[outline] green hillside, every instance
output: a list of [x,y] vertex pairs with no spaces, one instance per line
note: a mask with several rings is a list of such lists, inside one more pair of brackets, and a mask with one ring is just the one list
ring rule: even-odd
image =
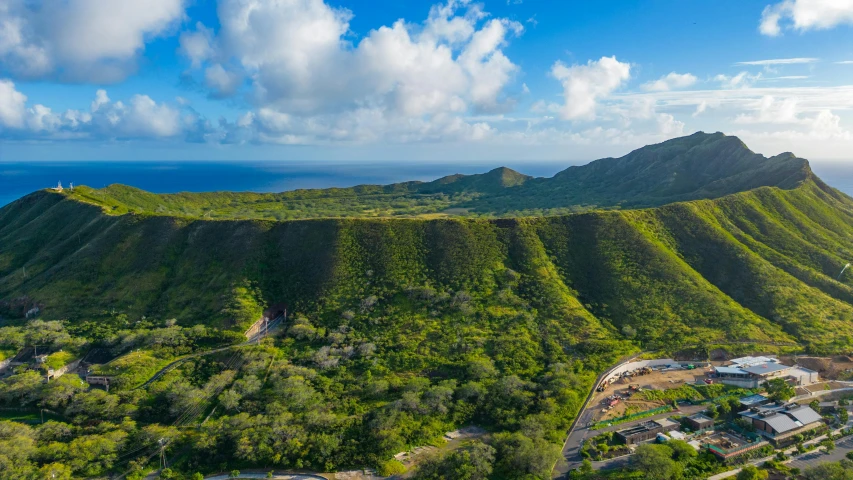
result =
[[763,186],[795,187],[810,175],[807,161],[788,153],[768,158],[750,151],[739,139],[721,134],[700,133],[641,148],[623,157],[598,160],[582,166],[571,167],[550,178],[533,178],[506,168],[498,168],[483,174],[447,176],[431,182],[410,182],[388,185],[363,185],[350,188],[315,189],[266,194],[225,192],[166,194],[159,195],[122,185],[113,185],[97,190],[78,186],[70,196],[102,207],[110,214],[139,213],[213,219],[259,219],[278,220],[341,217],[408,217],[431,216],[510,217],[565,214],[599,208],[632,208],[657,206],[678,201],[719,197]]
[[[31,442],[31,451],[15,464],[21,479],[50,463],[62,463],[80,477],[142,467],[128,462],[157,448],[151,438],[173,437],[172,452],[184,452],[175,469],[184,473],[268,466],[326,471],[369,466],[392,469],[391,456],[410,447],[434,443],[447,431],[474,423],[490,432],[476,448],[492,450],[493,478],[548,478],[564,434],[597,375],[621,357],[643,350],[705,358],[718,347],[733,353],[849,353],[853,348],[853,275],[837,276],[853,255],[853,200],[815,178],[805,161],[789,155],[767,158],[751,153],[734,137],[698,134],[565,171],[551,179],[534,179],[503,168],[477,176],[452,176],[434,182],[269,194],[153,194],[121,186],[72,193],[36,192],[0,210],[0,349],[12,350],[37,343],[50,350],[81,351],[96,348],[118,358],[95,369],[116,379],[110,394],[60,382],[44,384],[22,371],[0,382],[0,402],[6,407],[47,407],[63,415],[69,433],[58,434],[0,424],[0,442]],[[240,342],[242,332],[274,304],[287,304],[290,315],[283,331],[262,344],[192,359],[144,388],[139,388],[157,369],[185,355]],[[450,209],[469,209],[471,218],[319,218],[285,221],[270,220],[299,203],[301,215],[323,217],[328,210],[356,217],[369,202],[372,216],[416,216]],[[81,461],[88,443],[100,445],[101,457]],[[527,211],[567,211],[586,210],[568,215],[522,216]],[[37,304],[40,320],[26,322],[23,314]]]

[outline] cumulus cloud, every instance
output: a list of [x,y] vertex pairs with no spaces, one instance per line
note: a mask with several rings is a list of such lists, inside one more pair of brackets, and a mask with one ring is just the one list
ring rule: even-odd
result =
[[195,31],[182,33],[179,38],[180,52],[190,60],[193,68],[199,68],[203,62],[212,57],[215,53],[213,42],[213,31],[205,27],[201,22],[197,22]]
[[679,74],[675,72],[671,72],[657,80],[645,83],[640,87],[644,90],[649,91],[667,91],[677,89],[690,87],[697,82],[697,77],[689,73]]
[[[355,45],[349,39],[349,23],[354,14],[346,9],[333,7],[322,0],[221,0],[217,6],[221,27],[215,36],[203,24],[181,36],[181,52],[190,60],[191,70],[202,77],[201,83],[217,98],[244,93],[257,112],[254,123],[269,135],[278,134],[289,142],[322,137],[320,131],[298,132],[298,125],[305,123],[326,127],[327,139],[360,138],[356,131],[375,138],[377,127],[386,128],[393,137],[399,124],[414,132],[426,132],[423,122],[431,120],[445,126],[456,123],[444,117],[457,117],[472,113],[508,111],[515,101],[506,91],[519,69],[502,51],[510,40],[524,31],[521,23],[502,18],[490,18],[480,5],[467,0],[452,0],[433,6],[422,24],[413,24],[403,20],[371,30]],[[272,111],[291,119],[292,132],[279,128],[266,131],[261,118],[271,118]]]
[[162,34],[183,17],[185,0],[148,0],[144,2],[100,0],[6,0],[0,4],[0,70],[21,78],[57,78],[70,81],[112,82],[121,80],[135,70],[137,56],[144,48],[146,39]]
[[792,28],[800,32],[811,30],[829,29],[844,24],[853,24],[853,0],[785,0],[781,2],[766,6],[762,13],[759,29],[762,34],[770,36],[779,36],[784,28]]
[[598,102],[626,83],[630,78],[630,64],[617,61],[615,57],[603,57],[595,62],[591,60],[585,65],[578,65],[568,66],[558,61],[552,66],[551,74],[562,83],[565,102],[559,112],[563,119],[574,120],[590,120],[595,119]]
[[205,86],[211,91],[211,95],[215,97],[225,97],[232,96],[238,89],[242,83],[242,79],[239,74],[226,70],[221,64],[214,64],[206,69],[204,74]]
[[16,89],[14,83],[8,80],[0,80],[0,126],[12,128],[20,128],[24,125],[25,108],[27,97]]
[[27,108],[27,97],[17,90],[13,82],[6,80],[0,80],[0,125],[5,137],[15,138],[66,139],[102,139],[165,138],[180,135],[187,130],[179,110],[163,103],[158,103],[146,95],[135,95],[126,103],[120,101],[112,102],[105,90],[98,90],[90,106],[89,111],[69,110],[59,113],[39,103]]

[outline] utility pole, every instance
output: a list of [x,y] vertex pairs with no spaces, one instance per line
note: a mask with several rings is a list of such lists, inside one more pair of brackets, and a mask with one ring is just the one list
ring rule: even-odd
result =
[[165,469],[166,467],[165,454],[165,439],[161,438],[158,442],[160,446],[161,468],[161,469]]

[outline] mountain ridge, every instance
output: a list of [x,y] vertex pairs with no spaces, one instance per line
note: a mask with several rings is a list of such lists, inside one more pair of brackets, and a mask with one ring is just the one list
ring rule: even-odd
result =
[[678,201],[718,197],[763,186],[775,186],[786,189],[793,188],[813,175],[806,160],[789,153],[768,157],[750,151],[736,136],[699,133],[640,148],[622,157],[601,159],[585,165],[570,167],[549,178],[531,177],[502,166],[482,174],[446,176],[429,182],[407,182],[385,185],[361,185],[347,188],[307,189],[277,193],[219,192],[155,194],[123,185],[111,185],[101,190],[79,187],[67,195],[80,200],[100,205],[110,214],[141,213],[198,218],[244,218],[282,220],[306,218],[456,216],[510,217],[550,214],[563,214],[594,209],[640,208],[658,206]]
[[[646,347],[718,342],[795,342],[812,351],[839,351],[853,345],[853,336],[845,333],[853,323],[853,282],[834,278],[853,253],[845,239],[853,233],[853,200],[822,182],[797,157],[781,156],[782,163],[794,158],[805,170],[783,172],[784,187],[764,186],[715,198],[683,201],[639,209],[593,210],[578,214],[505,218],[318,218],[278,222],[254,218],[208,218],[150,213],[105,216],[103,203],[86,203],[73,196],[42,190],[0,209],[0,299],[30,298],[52,317],[81,319],[115,307],[134,315],[171,315],[191,324],[200,322],[236,329],[245,328],[247,319],[228,310],[233,302],[263,305],[297,298],[300,308],[328,310],[371,294],[381,298],[403,285],[427,285],[454,290],[487,284],[504,269],[516,270],[528,279],[531,298],[566,298],[588,325],[582,329],[608,339],[629,326]],[[500,186],[510,172],[499,169],[489,177],[474,177],[475,181]],[[249,296],[238,286],[247,282],[258,289]],[[524,177],[522,182],[505,190],[522,189],[535,180]],[[374,278],[364,285],[364,272],[373,272]],[[728,270],[742,272],[735,281]]]

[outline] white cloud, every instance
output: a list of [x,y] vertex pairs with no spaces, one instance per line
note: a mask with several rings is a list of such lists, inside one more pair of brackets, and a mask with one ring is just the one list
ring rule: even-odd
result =
[[146,40],[169,30],[184,15],[184,0],[148,0],[144,2],[99,0],[5,0],[0,7],[0,68],[16,76],[26,78],[57,78],[70,81],[112,82],[121,80],[135,70],[137,55],[144,49]]
[[675,72],[671,72],[657,80],[648,82],[641,86],[642,89],[648,91],[667,91],[675,89],[686,88],[694,85],[697,81],[697,77],[689,73],[679,74]]
[[846,61],[841,61],[833,62],[836,64],[842,65],[853,64],[853,60],[844,60]]
[[238,89],[242,83],[243,79],[239,74],[226,70],[223,66],[217,63],[205,69],[204,77],[205,81],[205,86],[210,89],[214,97],[227,97],[233,95]]
[[552,66],[551,74],[563,84],[565,103],[560,110],[560,114],[563,119],[576,120],[595,120],[598,101],[608,96],[614,91],[623,85],[630,77],[630,64],[617,61],[615,57],[603,57],[597,61],[590,60],[586,65],[574,65],[570,67],[558,61]]
[[95,99],[91,103],[90,108],[92,112],[98,111],[101,106],[109,103],[110,101],[106,90],[100,89],[96,91]]
[[720,82],[722,87],[731,89],[738,88],[747,88],[762,78],[761,73],[755,74],[751,74],[745,71],[743,71],[734,76],[729,76],[722,74],[715,76],[713,80]]
[[844,24],[853,24],[853,0],[785,0],[781,2],[766,6],[762,14],[759,29],[763,35],[776,36],[781,34],[783,27],[792,28],[800,32],[811,30],[829,29]]
[[819,62],[819,58],[803,57],[798,58],[770,59],[764,60],[750,61],[736,62],[735,65],[744,66],[768,66],[779,65],[802,64],[807,64]]
[[193,68],[199,68],[203,62],[211,58],[215,53],[213,42],[213,31],[205,27],[201,22],[197,22],[195,32],[184,32],[179,36],[180,51],[183,55],[190,59]]
[[8,80],[0,80],[0,126],[14,128],[19,128],[23,126],[24,122],[25,108],[27,97],[16,89],[14,83]]
[[761,66],[784,65],[798,65],[810,63],[816,63],[820,61],[820,58],[804,57],[799,57],[795,58],[777,58],[766,60],[752,60],[748,62],[736,62],[735,65],[757,65]]
[[662,113],[657,115],[656,119],[658,124],[658,130],[660,134],[666,137],[677,137],[683,135],[685,125],[683,122],[676,120],[674,115]]
[[26,108],[27,97],[16,90],[14,84],[8,80],[0,80],[0,126],[5,127],[4,136],[8,138],[73,139],[103,139],[152,138],[173,137],[185,132],[185,127],[181,122],[180,111],[163,103],[158,103],[146,95],[134,95],[127,104],[121,101],[111,102],[105,90],[98,90],[88,112],[73,110],[57,113],[50,108],[40,104]]
[[[355,45],[349,39],[349,22],[354,15],[349,10],[333,7],[321,0],[221,0],[217,7],[221,26],[216,36],[202,25],[181,36],[181,52],[190,60],[192,72],[202,76],[202,83],[215,97],[227,97],[239,93],[243,85],[249,86],[248,98],[258,111],[257,124],[264,128],[269,125],[270,112],[277,112],[289,118],[294,131],[284,138],[293,143],[307,139],[354,139],[382,134],[355,123],[366,122],[374,128],[385,128],[391,136],[404,137],[395,132],[399,126],[406,126],[415,133],[435,130],[423,126],[423,122],[433,121],[445,126],[455,124],[450,117],[482,112],[502,112],[511,108],[516,100],[505,92],[519,68],[502,52],[509,39],[524,32],[520,23],[501,18],[489,18],[480,5],[467,0],[449,0],[430,9],[427,19],[418,26],[402,20],[371,30]],[[309,132],[297,132],[298,125],[313,124]]]
[[750,114],[740,114],[735,118],[734,122],[743,124],[754,123],[793,124],[802,123],[804,120],[799,117],[798,100],[796,97],[790,97],[777,100],[774,96],[766,95],[757,101],[751,102],[745,107],[755,112]]

